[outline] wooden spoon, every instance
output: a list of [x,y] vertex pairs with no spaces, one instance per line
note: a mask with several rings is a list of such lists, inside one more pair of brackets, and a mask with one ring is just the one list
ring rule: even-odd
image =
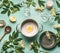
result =
[[6,26],[5,29],[5,31],[3,35],[0,39],[0,42],[4,37],[5,35],[11,32],[11,27],[10,26]]

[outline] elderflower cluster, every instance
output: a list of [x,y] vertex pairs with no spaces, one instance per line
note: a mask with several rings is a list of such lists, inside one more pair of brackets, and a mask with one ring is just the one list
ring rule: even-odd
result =
[[25,48],[25,44],[23,40],[22,39],[19,43],[19,45],[22,47],[20,48]]

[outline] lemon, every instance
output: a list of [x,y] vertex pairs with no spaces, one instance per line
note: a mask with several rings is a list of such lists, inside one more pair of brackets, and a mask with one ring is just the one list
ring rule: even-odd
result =
[[10,19],[11,22],[15,22],[16,20],[17,19],[13,16],[11,16]]

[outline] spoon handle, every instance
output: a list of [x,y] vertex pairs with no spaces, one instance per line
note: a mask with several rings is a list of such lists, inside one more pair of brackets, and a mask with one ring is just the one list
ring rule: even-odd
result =
[[0,36],[0,41],[3,39],[6,34],[6,31],[1,38]]

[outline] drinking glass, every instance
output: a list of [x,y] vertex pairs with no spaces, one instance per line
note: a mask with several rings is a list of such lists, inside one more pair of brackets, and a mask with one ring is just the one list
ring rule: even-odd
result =
[[21,7],[22,5],[24,15],[27,17],[31,16],[30,15],[30,7],[27,7],[26,3],[24,2],[26,1],[21,0],[20,3]]

